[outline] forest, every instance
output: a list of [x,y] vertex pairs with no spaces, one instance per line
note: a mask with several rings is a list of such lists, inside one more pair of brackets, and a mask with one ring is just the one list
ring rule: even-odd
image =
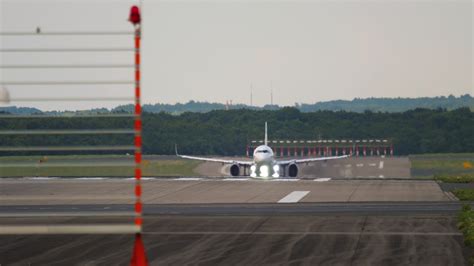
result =
[[[143,113],[143,145],[145,154],[174,154],[174,143],[179,145],[180,152],[184,154],[219,155],[244,155],[246,146],[250,140],[263,139],[264,131],[264,122],[268,121],[270,139],[285,139],[310,140],[319,138],[330,139],[352,139],[387,138],[393,141],[396,155],[428,153],[451,153],[474,152],[474,112],[467,108],[461,108],[453,110],[439,109],[418,109],[397,113],[366,111],[362,113],[341,111],[327,111],[303,112],[291,106],[277,110],[252,110],[248,109],[230,110],[219,110],[202,113],[185,112],[179,115],[164,113]],[[133,118],[109,117],[65,117],[7,118],[3,114],[0,119],[0,131],[13,130],[90,129],[133,129]],[[0,146],[56,146],[89,145],[133,145],[133,135],[3,135],[0,139]],[[0,155],[19,155],[32,154],[26,152],[4,152]]]
[[[474,111],[474,98],[468,94],[457,97],[452,95],[448,96],[409,98],[356,98],[352,100],[340,100],[324,101],[313,103],[296,103],[292,106],[303,112],[328,111],[344,111],[361,113],[366,111],[379,112],[402,112],[419,108],[434,109],[443,108],[441,109],[453,110],[458,108],[467,107]],[[285,107],[277,105],[252,106],[244,104],[236,104],[228,105],[221,103],[216,103],[193,101],[185,103],[167,104],[163,103],[147,104],[143,105],[143,108],[146,112],[155,113],[165,112],[176,115],[186,112],[198,112],[202,113],[217,110],[233,110],[240,109],[263,110],[277,110]],[[78,111],[52,111],[44,112],[36,108],[11,106],[9,107],[0,107],[0,111],[17,114],[23,114],[44,113],[62,115],[68,115],[72,113],[99,113],[122,112],[133,112],[134,106],[130,104],[128,105],[120,105],[112,109],[102,108]]]

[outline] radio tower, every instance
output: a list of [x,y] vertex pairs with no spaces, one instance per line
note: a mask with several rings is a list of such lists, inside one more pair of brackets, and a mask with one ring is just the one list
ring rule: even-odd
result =
[[273,85],[271,80],[271,84],[270,89],[271,89],[270,94],[271,100],[271,104],[273,107]]
[[250,87],[250,106],[253,106],[253,85],[251,82]]

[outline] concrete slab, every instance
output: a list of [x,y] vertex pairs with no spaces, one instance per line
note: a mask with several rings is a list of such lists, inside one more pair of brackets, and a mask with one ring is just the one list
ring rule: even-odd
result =
[[[209,203],[275,203],[293,191],[309,191],[300,202],[322,202],[387,201],[450,201],[451,199],[442,191],[437,183],[432,181],[400,180],[330,180],[326,182],[315,182],[311,180],[301,180],[293,182],[271,182],[259,180],[244,180],[237,182],[231,182],[223,180],[182,180],[164,179],[143,181],[143,201],[150,204]],[[91,204],[133,204],[133,189],[134,183],[129,180],[36,180],[18,179],[20,180],[0,180],[0,204],[5,205]]]

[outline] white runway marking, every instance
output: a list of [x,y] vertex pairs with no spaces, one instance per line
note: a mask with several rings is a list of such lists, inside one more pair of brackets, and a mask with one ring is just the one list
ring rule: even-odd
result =
[[247,181],[251,179],[248,178],[226,178],[222,180],[226,181]]
[[99,177],[80,177],[78,178],[74,178],[72,179],[81,180],[104,180],[109,178]]
[[370,163],[369,166],[374,167],[376,166],[376,163]]
[[384,161],[380,161],[379,165],[379,169],[383,169],[384,165]]
[[36,180],[44,180],[59,179],[56,177],[28,177],[25,179]]
[[176,178],[172,180],[185,181],[198,181],[203,179],[201,178],[193,178],[189,177],[191,178]]
[[350,164],[346,164],[345,167],[347,168],[351,168],[353,166]]
[[[155,180],[160,178],[150,177],[142,177],[141,180]],[[132,178],[126,178],[125,180],[131,181],[135,181],[137,179],[134,177],[130,177]],[[120,180],[122,179],[118,179],[116,180]]]
[[314,181],[319,182],[326,182],[331,180],[331,178],[317,178],[315,179],[314,180]]
[[384,175],[379,175],[379,178],[384,178]]
[[309,193],[311,191],[293,191],[283,198],[278,201],[278,203],[296,203],[299,201]]
[[358,167],[363,167],[365,165],[362,163],[355,165]]

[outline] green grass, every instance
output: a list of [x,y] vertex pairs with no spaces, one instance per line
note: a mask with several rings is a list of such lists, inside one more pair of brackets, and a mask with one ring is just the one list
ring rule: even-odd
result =
[[474,153],[462,153],[460,154],[433,154],[411,155],[409,157],[411,164],[411,173],[412,177],[425,178],[432,178],[441,175],[451,175],[470,174],[474,174],[474,167],[466,167],[467,165],[474,166]]
[[[472,255],[472,250],[474,247],[474,212],[471,207],[472,206],[466,205],[464,205],[462,209],[462,210],[458,216],[458,227],[461,231],[463,233],[464,239],[464,243],[466,246],[471,248],[471,253]],[[474,264],[474,256],[471,256],[469,260],[471,264]]]
[[460,200],[463,201],[474,201],[474,189],[456,189],[451,192]]
[[465,173],[463,174],[443,174],[436,175],[435,174],[434,179],[437,180],[447,183],[474,183],[474,173]]
[[194,170],[201,162],[197,161],[183,160],[159,160],[161,161],[155,160],[157,161],[144,161],[143,166],[143,175],[146,176],[187,176],[196,175]]
[[[22,156],[0,157],[0,177],[30,177],[39,176],[46,177],[50,176],[63,177],[97,176],[122,177],[129,177],[134,176],[134,166],[128,166],[123,163],[133,163],[133,156],[121,155],[68,155],[64,156]],[[195,175],[194,169],[198,166],[200,162],[187,160],[173,159],[163,158],[148,160],[143,160],[142,169],[143,176],[184,176]],[[44,162],[39,163],[40,159]]]

